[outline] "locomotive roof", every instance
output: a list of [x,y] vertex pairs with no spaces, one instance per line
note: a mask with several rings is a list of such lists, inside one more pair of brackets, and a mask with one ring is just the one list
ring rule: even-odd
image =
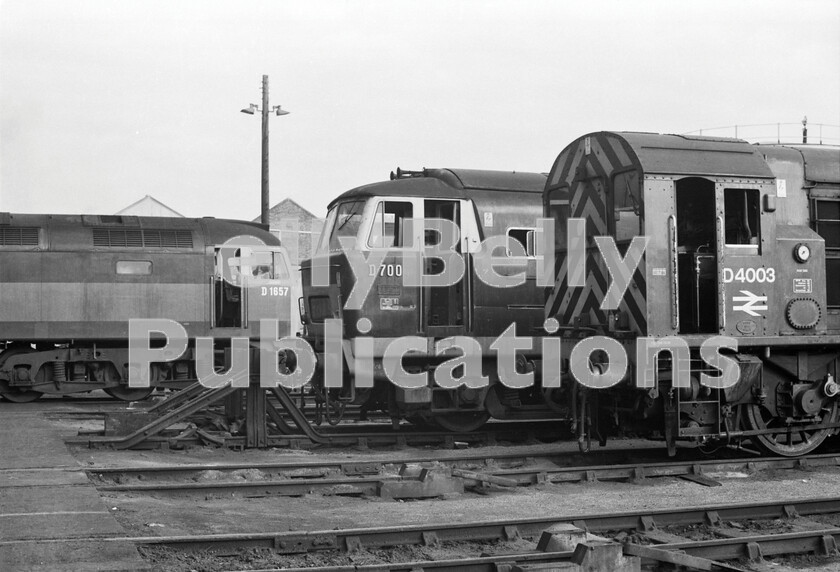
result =
[[354,188],[341,194],[330,203],[329,208],[338,203],[349,199],[364,198],[372,196],[404,196],[430,198],[469,198],[469,191],[475,190],[509,192],[519,192],[541,194],[545,187],[546,175],[538,173],[461,169],[423,169],[423,171],[412,176],[374,183]]
[[837,184],[840,180],[840,147],[831,145],[756,145],[758,149],[766,155],[778,158],[801,162],[804,166],[805,179],[811,182]]
[[752,178],[773,178],[773,174],[753,145],[741,139],[680,135],[664,135],[648,133],[624,132],[614,134],[624,139],[634,151],[644,172],[651,173],[719,175],[717,176],[735,175]]
[[[37,242],[31,246],[53,250],[86,249],[101,247],[119,247],[119,244],[103,244],[109,234],[118,233],[139,234],[141,242],[130,246],[141,247],[146,241],[145,234],[163,231],[189,232],[184,236],[196,238],[178,244],[179,248],[203,250],[204,245],[219,244],[234,236],[251,233],[272,244],[277,242],[266,226],[255,222],[208,217],[200,218],[134,216],[125,215],[35,214],[0,212],[0,232],[5,228],[23,227],[27,229],[43,229],[46,234],[32,235]],[[90,238],[100,232],[99,240]]]
[[755,146],[741,139],[679,135],[667,135],[637,132],[596,132],[581,137],[561,151],[549,177],[549,188],[569,182],[574,173],[568,170],[584,152],[587,142],[596,147],[596,152],[604,152],[614,168],[623,170],[630,166],[647,174],[731,176],[772,179],[774,175]]

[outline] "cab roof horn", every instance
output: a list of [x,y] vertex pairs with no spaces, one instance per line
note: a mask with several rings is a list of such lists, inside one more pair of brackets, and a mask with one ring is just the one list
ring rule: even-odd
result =
[[425,168],[419,171],[403,170],[399,167],[394,171],[390,172],[390,180],[424,177],[426,176],[426,170]]

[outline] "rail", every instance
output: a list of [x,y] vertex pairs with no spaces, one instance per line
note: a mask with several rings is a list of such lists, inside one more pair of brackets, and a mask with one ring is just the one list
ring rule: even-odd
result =
[[[474,474],[460,473],[468,486],[477,486],[502,478],[507,486],[523,486],[600,481],[641,480],[649,478],[678,477],[708,486],[720,484],[709,477],[709,473],[728,471],[756,472],[766,470],[799,470],[840,466],[840,455],[828,454],[798,458],[755,458],[720,460],[632,463],[605,465],[560,467],[553,468],[538,464],[526,467],[504,468],[491,468],[493,463],[505,459],[499,455],[463,457],[455,459],[409,458],[368,462],[310,462],[220,465],[86,468],[86,472],[98,479],[120,479],[124,484],[101,482],[97,485],[99,491],[167,495],[267,495],[296,496],[316,492],[343,495],[376,495],[384,482],[418,480],[418,476],[402,476],[403,471],[385,472],[385,466],[427,465],[433,462],[435,467],[448,467],[456,472],[466,465]],[[260,471],[265,478],[254,480],[215,480],[207,482],[166,482],[164,478],[192,478],[204,471],[231,473],[247,469]],[[526,455],[531,461],[554,459],[556,455]],[[485,468],[475,469],[475,464],[482,464]],[[138,482],[124,483],[133,477]]]
[[[116,536],[99,538],[103,542],[129,541],[141,546],[164,546],[180,550],[212,549],[265,548],[288,554],[335,550],[354,550],[362,548],[380,548],[411,545],[420,546],[435,542],[461,542],[510,540],[522,537],[535,537],[554,524],[567,523],[594,533],[624,530],[641,530],[652,527],[699,525],[717,526],[723,522],[753,519],[787,519],[840,513],[840,497],[793,499],[770,502],[681,507],[643,511],[573,515],[550,515],[536,518],[394,526],[332,530],[302,531],[266,531],[247,533],[165,536]],[[46,543],[68,543],[75,539],[38,539]],[[0,545],[14,544],[21,541],[0,541]]]

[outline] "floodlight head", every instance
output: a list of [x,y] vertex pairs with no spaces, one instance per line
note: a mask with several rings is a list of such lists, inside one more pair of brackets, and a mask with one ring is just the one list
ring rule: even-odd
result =
[[248,108],[242,109],[241,112],[247,114],[254,115],[256,111],[258,108],[258,106],[254,104],[250,104]]
[[275,109],[276,115],[279,116],[287,115],[291,112],[284,110],[281,109],[281,106],[276,106]]

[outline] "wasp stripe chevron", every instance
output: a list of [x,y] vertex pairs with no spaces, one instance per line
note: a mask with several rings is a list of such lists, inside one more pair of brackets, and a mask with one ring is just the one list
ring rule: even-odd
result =
[[[593,241],[575,236],[570,231],[568,242],[555,255],[555,284],[546,295],[546,317],[556,317],[563,325],[574,326],[583,323],[606,326],[609,316],[601,308],[615,308],[627,317],[631,331],[640,334],[647,334],[646,280],[646,262],[641,250],[636,250],[632,257],[628,255],[627,245],[618,245],[627,264],[616,264],[616,257],[610,261],[608,273],[608,265]],[[585,230],[588,237],[615,236],[613,175],[631,170],[640,170],[640,163],[630,144],[618,134],[596,133],[581,138],[570,145],[559,155],[549,175],[547,189],[568,188],[570,229],[576,224],[571,219],[585,219]],[[586,246],[586,267],[580,267],[580,254],[583,250],[582,241]],[[611,278],[615,278],[615,284],[611,287]]]
[[545,306],[546,310],[546,317],[556,317],[558,313],[563,294],[568,291],[566,279],[567,275],[567,266],[566,262],[567,258],[564,253],[559,253],[555,258],[555,268],[559,269],[556,275],[554,287],[549,292],[547,289],[547,294]]

